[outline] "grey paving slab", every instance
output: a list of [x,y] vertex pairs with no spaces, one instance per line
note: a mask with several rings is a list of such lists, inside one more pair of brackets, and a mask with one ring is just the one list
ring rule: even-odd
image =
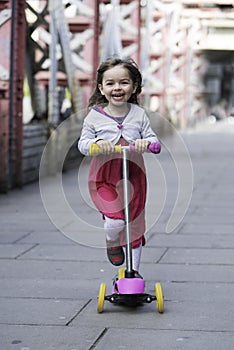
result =
[[190,331],[194,330],[199,331],[201,330],[206,331],[234,332],[233,320],[234,304],[232,303],[222,301],[214,303],[210,302],[185,301],[181,302],[173,302],[167,301],[164,314],[158,314],[155,303],[147,304],[138,308],[127,308],[123,306],[116,306],[106,302],[104,305],[104,310],[103,314],[95,314],[96,302],[92,301],[72,322],[72,325],[76,326],[83,325],[95,326],[95,324],[99,324],[99,326],[108,327],[110,324],[112,328],[122,328],[123,323],[126,329],[143,329],[162,330],[186,330]]
[[77,244],[75,245],[52,245],[54,246],[46,245],[42,245],[37,245],[37,246],[29,252],[20,257],[20,259],[38,259],[49,260],[82,261],[104,261],[108,258],[106,258],[105,250],[103,249],[85,247]]
[[1,311],[0,318],[0,324],[25,325],[65,325],[69,323],[82,309],[89,301],[88,299],[84,300],[77,300],[73,301],[69,300],[50,299],[10,298],[0,298],[0,307]]
[[227,217],[232,217],[234,223],[233,215],[234,213],[234,208],[230,206],[222,208],[222,210],[219,205],[218,211],[216,207],[198,207],[194,210],[193,214],[195,215],[208,216],[213,216],[214,214],[222,216],[224,223]]
[[2,334],[1,339],[1,350],[43,350],[41,349],[49,350],[90,350],[93,344],[95,344],[105,330],[99,326],[93,327],[83,327],[73,328],[65,326],[28,326],[22,325],[18,326],[10,325],[2,325],[1,330]]
[[34,230],[32,229],[27,227],[18,222],[18,225],[17,223],[17,219],[15,222],[11,222],[9,217],[4,223],[1,221],[0,220],[1,225],[0,236],[9,235],[23,236],[28,234],[32,232]]
[[48,244],[48,245],[57,243],[56,244],[56,245],[61,244],[66,244],[64,245],[72,244],[70,245],[76,244],[59,231],[45,231],[37,229],[39,230],[35,231],[34,231],[29,234],[18,239],[19,244],[20,243],[25,243],[44,244]]
[[131,350],[133,349],[138,350],[142,350],[143,347],[148,350],[163,350],[167,349],[174,350],[193,350],[202,349],[211,350],[216,349],[231,350],[230,344],[233,343],[234,334],[231,332],[205,332],[199,331],[195,332],[189,331],[173,331],[144,329],[126,329],[123,328],[119,329],[108,329],[104,337],[103,336],[95,348],[96,350],[110,350],[110,344],[118,344],[118,349]]
[[17,260],[7,259],[5,260],[1,260],[0,269],[0,278],[26,278],[33,279],[42,278],[57,279],[61,278],[70,279],[77,279],[85,277],[92,279],[97,278],[102,278],[104,272],[110,276],[113,272],[118,270],[111,266],[107,261],[105,262],[92,261],[88,262],[69,261],[37,260]]
[[31,279],[16,278],[12,279],[0,279],[1,288],[0,289],[0,297],[5,298],[36,298],[51,299],[55,298],[68,299],[75,299],[96,298],[99,285],[100,281],[98,280],[87,278],[79,278],[71,280],[71,279]]
[[217,248],[209,249],[201,249],[197,248],[197,249],[193,248],[189,249],[177,248],[169,248],[162,258],[161,262],[174,264],[172,263],[193,264],[200,264],[207,265],[205,264],[224,265],[234,265],[234,249],[215,249]]
[[[8,230],[4,230],[4,232],[1,232],[0,235],[0,244],[7,243],[11,244],[12,243],[18,242],[18,241],[22,240],[28,236],[32,231],[25,232],[24,230],[19,229],[13,232]],[[26,242],[22,241],[22,243],[35,243],[33,242]]]
[[35,245],[31,244],[0,244],[0,259],[7,258],[17,258],[31,249]]
[[23,214],[21,219],[15,218],[13,220],[12,216],[9,216],[3,220],[1,220],[1,232],[5,233],[22,231],[26,234],[31,232],[35,230],[36,229],[48,231],[53,231],[55,227],[54,226],[47,217],[42,217],[37,213],[34,218],[28,218],[27,214]]
[[188,301],[200,303],[214,303],[214,308],[217,302],[233,303],[234,299],[234,288],[233,284],[228,282],[226,283],[212,282],[214,283],[208,282],[187,282],[181,283],[178,282],[174,283],[163,283],[163,288],[165,300],[169,300],[175,302],[179,302]]
[[[231,215],[222,215],[222,211],[221,213],[217,213],[215,216],[215,212],[212,216],[210,215],[205,216],[207,215],[194,214],[194,213],[189,217],[189,221],[187,215],[185,218],[185,222],[188,221],[191,223],[196,224],[209,224],[212,222],[213,225],[219,224],[230,225],[234,225],[233,220],[234,222],[233,216]],[[230,206],[233,202],[233,199],[232,202],[230,199]]]
[[233,269],[233,265],[201,265],[179,264],[141,264],[141,272],[146,280],[147,281],[153,281],[166,282],[170,281],[179,282],[189,282],[193,281],[198,282],[215,282],[232,283],[234,282]]
[[188,234],[190,235],[184,234],[170,234],[172,235],[164,234],[159,234],[155,233],[148,240],[148,244],[151,248],[156,247],[169,247],[190,248],[188,247],[195,248],[212,248],[210,249],[217,248],[234,248],[234,235],[220,234]]
[[183,222],[183,226],[182,224],[179,231],[180,233],[191,234],[200,234],[198,235],[205,234],[213,234],[211,235],[218,234],[226,234],[233,235],[234,233],[234,228],[232,224],[215,224],[215,225],[211,222],[204,224],[196,223],[196,224],[188,222]]

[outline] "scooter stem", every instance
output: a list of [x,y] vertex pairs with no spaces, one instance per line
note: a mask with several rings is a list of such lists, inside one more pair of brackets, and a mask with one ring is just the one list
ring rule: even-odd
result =
[[126,148],[122,148],[122,152],[123,156],[122,158],[123,168],[123,175],[124,197],[124,203],[125,221],[126,229],[125,227],[126,237],[126,266],[125,277],[130,278],[134,277],[134,272],[132,268],[132,247],[131,240],[130,219],[130,191],[128,183],[129,179],[128,154],[128,149]]

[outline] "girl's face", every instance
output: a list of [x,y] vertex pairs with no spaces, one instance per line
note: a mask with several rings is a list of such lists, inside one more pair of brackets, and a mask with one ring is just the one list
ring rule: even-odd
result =
[[127,69],[120,65],[117,65],[105,71],[103,75],[102,84],[98,85],[101,94],[105,96],[110,105],[117,107],[119,107],[126,103],[134,92],[136,91],[137,85],[134,86],[132,79],[130,77],[128,69]]

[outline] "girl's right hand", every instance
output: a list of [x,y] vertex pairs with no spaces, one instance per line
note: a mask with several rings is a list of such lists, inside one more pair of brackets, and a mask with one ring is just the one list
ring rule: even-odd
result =
[[114,145],[109,141],[103,140],[99,140],[95,143],[100,147],[101,151],[102,154],[106,154],[106,155],[110,154],[114,152]]

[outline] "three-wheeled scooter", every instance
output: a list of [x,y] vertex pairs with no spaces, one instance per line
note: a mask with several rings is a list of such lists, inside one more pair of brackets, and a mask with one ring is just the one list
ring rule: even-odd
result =
[[[144,279],[140,276],[136,275],[132,267],[132,251],[130,225],[130,192],[128,182],[129,175],[128,164],[128,152],[134,151],[134,145],[125,146],[117,145],[115,148],[115,152],[122,153],[123,171],[124,201],[125,224],[126,244],[126,267],[123,267],[118,270],[118,274],[113,282],[111,293],[112,294],[106,295],[106,283],[101,283],[98,296],[98,302],[97,309],[98,313],[102,313],[104,308],[104,302],[106,300],[114,304],[119,304],[129,306],[137,306],[146,303],[151,303],[152,301],[156,301],[156,306],[159,313],[164,313],[164,298],[161,283],[155,283],[154,289],[156,294],[152,295],[145,292],[145,284]],[[160,152],[161,146],[159,142],[151,143],[148,148],[149,152],[156,154]],[[93,156],[100,154],[101,150],[97,144],[91,144],[89,151],[90,155]]]

